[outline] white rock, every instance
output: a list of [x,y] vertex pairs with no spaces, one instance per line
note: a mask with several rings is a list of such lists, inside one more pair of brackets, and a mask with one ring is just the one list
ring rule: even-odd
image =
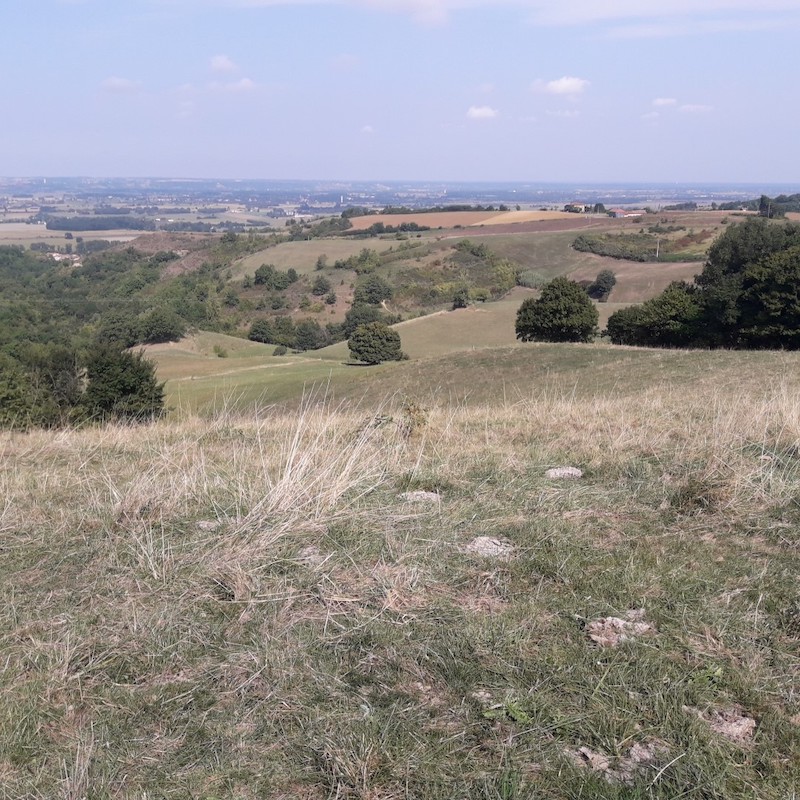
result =
[[415,491],[406,492],[400,495],[401,499],[407,502],[420,503],[439,503],[441,499],[439,493],[419,490]]
[[571,467],[558,467],[549,469],[545,473],[547,478],[554,479],[577,479],[582,477],[583,473],[579,468]]
[[512,545],[508,542],[492,537],[484,536],[480,536],[473,539],[465,548],[466,552],[486,557],[505,558],[509,557],[513,549]]

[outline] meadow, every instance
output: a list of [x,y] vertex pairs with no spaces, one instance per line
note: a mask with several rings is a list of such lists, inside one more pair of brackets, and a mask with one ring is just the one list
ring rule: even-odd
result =
[[[286,403],[255,402],[198,416],[184,409],[151,426],[0,434],[3,546],[0,550],[0,782],[3,797],[132,798],[533,798],[788,798],[800,780],[798,532],[800,460],[800,365],[797,354],[657,351],[596,345],[540,345],[487,348],[367,369],[334,389],[300,390]],[[550,477],[548,469],[580,469],[580,477]],[[254,359],[244,348],[219,362]]]

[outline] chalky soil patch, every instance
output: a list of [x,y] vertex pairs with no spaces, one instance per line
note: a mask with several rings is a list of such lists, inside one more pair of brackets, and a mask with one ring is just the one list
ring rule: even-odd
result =
[[470,541],[464,548],[467,553],[484,557],[504,559],[510,558],[513,551],[513,546],[507,541],[492,537],[486,536],[479,536]]
[[628,611],[624,618],[610,616],[597,619],[587,624],[586,629],[587,634],[592,641],[602,647],[617,647],[622,642],[642,636],[651,635],[656,633],[654,626],[644,621],[644,609],[639,609]]

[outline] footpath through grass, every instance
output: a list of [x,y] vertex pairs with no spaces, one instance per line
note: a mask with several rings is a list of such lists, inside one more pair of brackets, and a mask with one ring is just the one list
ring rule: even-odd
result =
[[[0,643],[0,782],[3,797],[74,798],[665,798],[789,798],[800,781],[798,530],[800,526],[800,412],[796,357],[770,353],[739,362],[746,379],[733,389],[733,354],[630,354],[615,375],[574,369],[592,348],[540,348],[539,365],[524,395],[476,392],[468,401],[372,401],[336,407],[314,397],[292,413],[273,409],[164,422],[150,427],[0,434]],[[580,467],[580,479],[549,479],[549,467]],[[504,356],[483,353],[482,370]]]

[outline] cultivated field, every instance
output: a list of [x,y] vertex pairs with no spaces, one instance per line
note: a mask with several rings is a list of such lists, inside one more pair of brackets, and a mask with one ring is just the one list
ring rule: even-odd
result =
[[556,211],[511,211],[507,212],[487,211],[454,211],[452,212],[442,212],[395,214],[380,214],[351,218],[352,230],[365,230],[377,223],[382,223],[388,226],[395,226],[405,223],[414,223],[434,229],[447,229],[483,225],[501,225],[570,219],[575,220],[576,214]]
[[[0,245],[20,245],[27,248],[34,243],[46,243],[55,249],[62,248],[67,244],[71,244],[75,249],[75,240],[65,239],[65,231],[48,230],[44,225],[17,222],[0,224]],[[85,241],[98,240],[104,240],[114,242],[128,242],[140,236],[140,232],[123,230],[105,230],[101,231],[81,231],[74,236],[81,236]]]
[[[531,798],[786,800],[800,781],[798,482],[800,478],[800,365],[797,354],[651,351],[597,346],[533,345],[478,351],[382,368],[343,406],[313,396],[289,412],[273,408],[182,418],[140,428],[109,427],[57,432],[1,433],[0,576],[0,785],[6,798],[377,798],[520,800]],[[580,478],[549,477],[557,466],[580,469]]]

